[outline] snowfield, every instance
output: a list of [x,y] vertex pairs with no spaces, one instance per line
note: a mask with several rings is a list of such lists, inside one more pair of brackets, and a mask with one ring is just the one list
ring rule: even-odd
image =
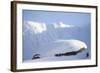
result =
[[[83,59],[87,58],[86,53],[87,55],[86,49],[87,51],[87,45],[83,42],[79,40],[74,40],[70,39],[72,40],[58,40],[52,43],[50,43],[47,45],[45,45],[40,48],[43,50],[36,53],[37,55],[38,53],[40,58],[35,59],[31,60],[27,60],[24,62],[31,62],[46,61],[52,61],[53,59],[53,61],[68,60],[79,59]],[[82,49],[80,48],[84,48],[84,50],[83,51],[78,53],[75,55],[66,56],[62,56],[56,57],[55,54],[64,53],[70,52],[74,52],[80,50]],[[34,53],[33,57],[35,55]]]

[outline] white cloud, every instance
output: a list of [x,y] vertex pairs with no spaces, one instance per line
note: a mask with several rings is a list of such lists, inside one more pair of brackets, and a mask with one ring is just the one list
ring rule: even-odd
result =
[[27,25],[28,29],[32,30],[35,34],[41,33],[47,30],[46,24],[44,23],[35,22],[31,21],[27,21]]
[[[28,30],[30,30],[31,33],[35,32],[33,33],[38,34],[45,32],[43,31],[47,31],[47,27],[45,23],[36,22],[32,21],[26,21],[24,25],[26,27],[25,32]],[[54,28],[54,29],[59,28],[71,28],[75,26],[71,25],[62,23],[64,22],[61,22],[53,24]],[[51,28],[51,30],[52,30],[52,29]]]
[[70,28],[75,27],[73,25],[65,24],[62,22],[57,23],[59,24],[55,23],[54,26],[56,28]]

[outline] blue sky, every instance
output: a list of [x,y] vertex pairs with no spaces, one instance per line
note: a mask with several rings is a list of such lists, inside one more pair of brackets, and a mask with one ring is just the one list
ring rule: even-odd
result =
[[[29,20],[39,22],[44,22],[48,24],[57,22],[61,21],[65,23],[70,24],[77,26],[84,26],[89,23],[90,23],[90,14],[88,13],[82,13],[68,12],[57,12],[43,11],[37,11],[27,10],[23,10],[23,15],[24,15],[23,19],[25,20]],[[87,24],[84,24],[85,23]]]
[[[71,39],[75,39],[80,40],[86,43],[89,49],[88,51],[90,52],[91,49],[90,44],[91,40],[89,39],[91,39],[90,34],[91,36],[90,32],[91,34],[90,30],[91,31],[90,29],[91,25],[90,26],[91,22],[90,24],[91,15],[89,13],[85,13],[71,12],[58,12],[54,11],[56,12],[50,11],[43,11],[27,10],[23,10],[23,35],[24,33],[23,38],[23,60],[30,60],[32,58],[33,54],[34,53],[35,53],[40,50],[39,48],[43,45],[48,43],[49,42],[54,41],[60,39],[65,39],[63,40]],[[44,28],[46,26],[45,30],[40,28],[39,29],[39,30],[43,31],[38,33],[40,34],[34,34],[36,33],[32,32],[33,30],[26,29],[26,27],[30,21],[30,23],[32,22],[34,26],[35,23],[40,24],[42,25],[40,26]],[[54,26],[57,25],[57,28],[52,27]],[[58,28],[58,27],[62,27],[62,28]],[[63,28],[64,26],[66,28]],[[28,27],[30,27],[29,25]]]

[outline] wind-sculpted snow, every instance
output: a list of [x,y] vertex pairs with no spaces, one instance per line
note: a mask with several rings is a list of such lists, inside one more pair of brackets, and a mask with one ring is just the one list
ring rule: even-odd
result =
[[75,51],[81,50],[83,47],[85,51],[87,49],[87,45],[83,42],[79,40],[57,40],[57,41],[50,43],[47,44],[49,45],[44,45],[41,47],[42,51],[45,51],[45,53],[40,51],[38,52],[41,56],[41,58],[44,57],[48,57],[55,56],[55,54],[64,53]]

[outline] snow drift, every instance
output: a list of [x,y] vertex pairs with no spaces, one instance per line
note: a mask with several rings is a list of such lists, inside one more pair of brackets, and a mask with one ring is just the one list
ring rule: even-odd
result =
[[[59,40],[55,41],[51,43],[50,43],[47,45],[42,46],[39,52],[36,53],[41,55],[39,56],[40,58],[49,57],[54,57],[56,53],[57,54],[62,53],[75,52],[79,51],[79,53],[80,53],[85,50],[86,50],[87,46],[85,43],[79,40]],[[84,48],[84,50],[80,51],[80,50]],[[42,49],[42,53],[41,51]],[[44,51],[44,52],[43,53],[43,51]]]

